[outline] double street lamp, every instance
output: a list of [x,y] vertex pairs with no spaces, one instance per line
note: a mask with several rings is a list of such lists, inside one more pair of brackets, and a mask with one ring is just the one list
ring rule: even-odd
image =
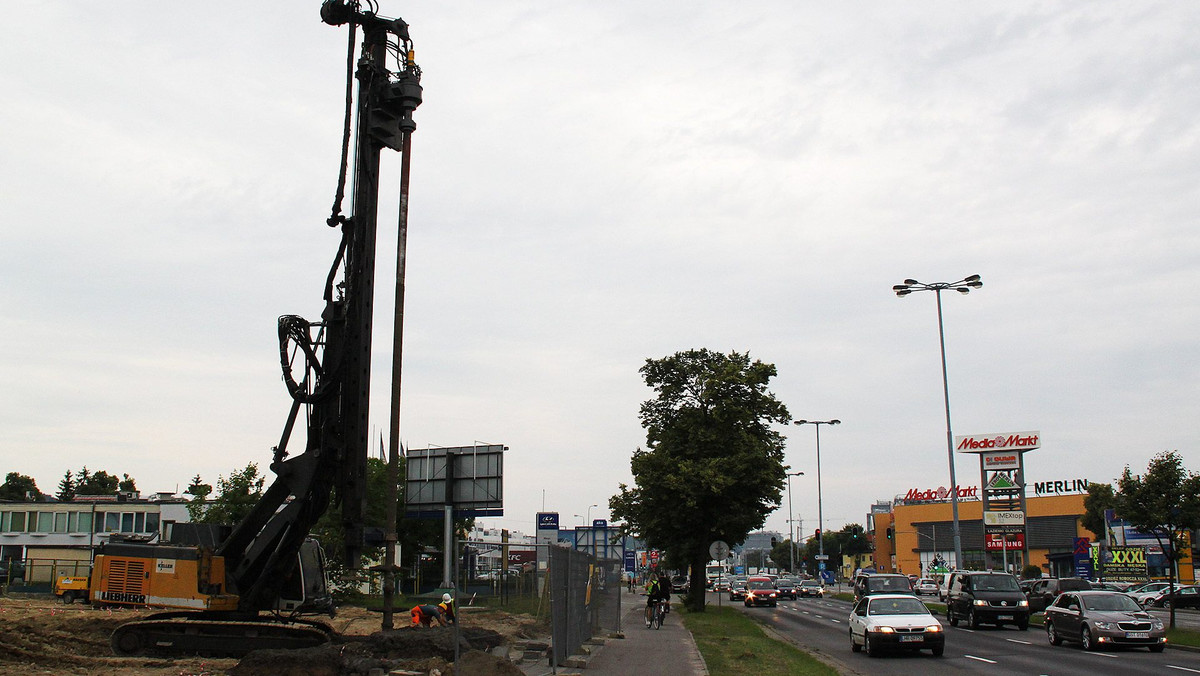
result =
[[790,572],[795,573],[795,540],[792,517],[791,477],[805,475],[802,470],[797,472],[787,473],[788,487],[788,497],[789,513],[788,517],[790,552]]
[[948,392],[941,292],[945,290],[953,290],[965,295],[972,289],[982,288],[981,276],[976,274],[955,282],[923,283],[913,279],[907,279],[901,284],[893,286],[893,291],[901,298],[917,291],[933,291],[936,295],[945,409],[947,448],[951,488],[952,518],[953,523],[952,531],[955,554],[955,568],[962,568],[962,552],[958,502],[958,488],[956,480],[952,431]]
[[818,495],[818,533],[819,561],[824,562],[823,540],[824,536],[822,504],[820,459],[820,451],[819,430],[821,425],[836,425],[842,423],[838,418],[826,421],[819,421],[797,420],[792,423],[798,425],[813,424],[816,430],[816,453],[817,473]]

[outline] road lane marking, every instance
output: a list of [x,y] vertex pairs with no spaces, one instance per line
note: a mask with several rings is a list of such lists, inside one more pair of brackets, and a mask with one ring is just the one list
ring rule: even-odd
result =
[[1097,653],[1089,653],[1095,656],[1097,656],[1114,659],[1118,657],[1117,655],[1095,652]]
[[1019,644],[1027,645],[1031,645],[1031,643],[1027,641],[1020,640],[1008,638],[1007,637],[1007,641]]
[[841,623],[841,621],[836,619],[832,619],[831,621],[835,623]]
[[997,662],[993,660],[988,659],[967,654],[965,654],[964,657],[975,660],[991,664],[997,664]]
[[1192,673],[1200,673],[1200,670],[1179,666],[1173,665],[1167,664],[1169,665],[1163,665],[1169,668]]

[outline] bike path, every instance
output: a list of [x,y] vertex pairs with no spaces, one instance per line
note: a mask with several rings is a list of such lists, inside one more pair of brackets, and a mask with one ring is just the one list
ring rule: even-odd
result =
[[625,676],[641,674],[659,676],[707,676],[708,672],[691,633],[684,626],[677,611],[668,613],[660,629],[646,628],[644,619],[645,607],[644,597],[632,593],[622,599],[637,599],[622,616],[623,639],[609,639],[578,673],[588,676]]

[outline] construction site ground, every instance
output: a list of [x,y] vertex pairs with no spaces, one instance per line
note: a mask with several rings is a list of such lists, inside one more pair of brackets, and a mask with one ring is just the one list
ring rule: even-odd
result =
[[[97,608],[77,603],[68,606],[54,599],[0,597],[0,673],[13,676],[66,675],[198,676],[228,674],[232,676],[325,676],[385,674],[398,669],[423,674],[453,674],[455,629],[451,627],[411,628],[407,609],[395,614],[393,631],[381,632],[382,614],[356,607],[342,607],[334,619],[324,618],[338,638],[326,646],[295,651],[259,651],[240,658],[166,658],[114,656],[108,638],[119,624],[144,617],[156,611],[135,609]],[[522,673],[506,659],[492,654],[497,646],[516,645],[545,631],[528,615],[512,615],[501,610],[464,608],[460,611],[459,642],[460,663],[463,673],[486,676]]]

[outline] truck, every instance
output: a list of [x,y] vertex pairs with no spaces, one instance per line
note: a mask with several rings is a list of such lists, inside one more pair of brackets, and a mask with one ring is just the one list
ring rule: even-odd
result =
[[[326,0],[321,7],[321,20],[332,26],[349,26],[351,57],[357,45],[356,31],[361,29],[361,51],[357,66],[347,58],[347,97],[358,80],[357,109],[347,103],[339,181],[332,214],[324,223],[340,231],[340,240],[323,287],[324,308],[318,322],[287,314],[278,319],[279,356],[290,405],[279,443],[273,447],[270,468],[275,477],[248,514],[222,540],[190,543],[110,541],[95,554],[85,593],[78,578],[63,582],[63,599],[85,598],[94,604],[159,608],[161,612],[118,626],[110,641],[117,655],[241,655],[253,649],[313,647],[331,640],[328,626],[303,616],[332,612],[322,550],[307,535],[332,502],[339,504],[345,539],[345,566],[352,571],[360,570],[364,538],[368,441],[368,414],[376,231],[380,159],[384,147],[403,152],[401,205],[407,205],[408,138],[413,128],[411,113],[421,102],[420,70],[415,63],[407,25],[400,19],[383,18],[352,0]],[[351,137],[355,128],[353,214],[341,214]],[[307,437],[298,449],[288,448],[294,429],[303,426]]]

